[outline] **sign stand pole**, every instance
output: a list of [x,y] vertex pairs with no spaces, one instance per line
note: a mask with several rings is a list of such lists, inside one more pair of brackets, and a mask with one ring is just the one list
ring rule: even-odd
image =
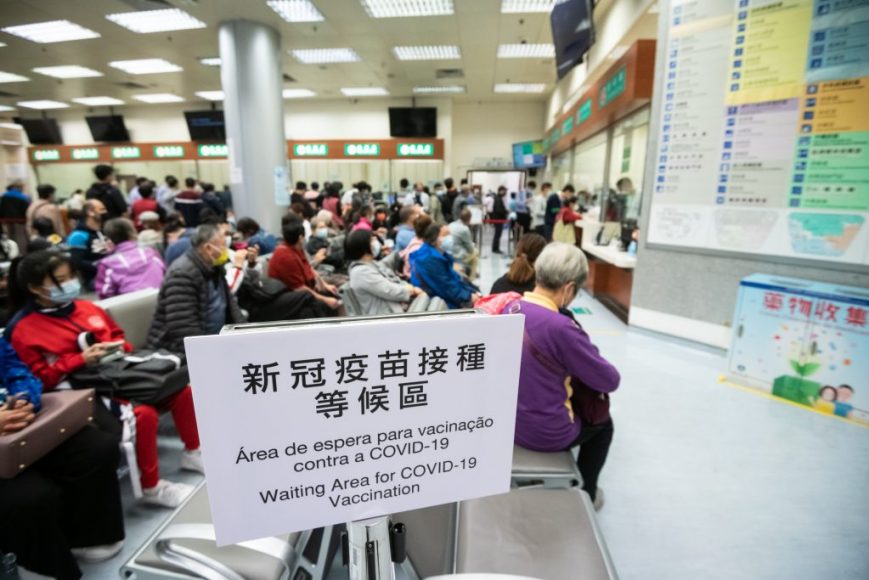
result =
[[388,515],[349,523],[344,541],[344,561],[348,566],[350,580],[395,580],[394,563],[403,563],[406,557],[405,544],[406,529],[403,523],[391,524]]

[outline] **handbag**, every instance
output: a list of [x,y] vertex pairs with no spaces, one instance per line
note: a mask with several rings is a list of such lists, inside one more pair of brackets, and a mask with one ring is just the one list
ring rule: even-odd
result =
[[93,420],[95,395],[92,389],[70,390],[49,392],[42,395],[42,409],[31,424],[20,431],[0,436],[0,479],[11,479],[42,458],[80,430],[84,428]]
[[271,302],[284,293],[289,291],[286,285],[282,282],[273,278],[266,277],[262,277],[254,282],[249,282],[246,278],[243,282],[241,290],[247,295],[244,297],[258,303],[263,302],[267,303]]
[[113,398],[127,400],[143,404],[155,405],[178,392],[190,383],[188,369],[180,357],[164,350],[151,351],[147,350],[137,350],[118,359],[92,367],[84,367],[68,375],[68,380],[74,389],[94,389],[98,395]]

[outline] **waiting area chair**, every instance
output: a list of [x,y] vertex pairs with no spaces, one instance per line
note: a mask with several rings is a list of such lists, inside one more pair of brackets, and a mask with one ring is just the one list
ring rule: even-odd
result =
[[582,479],[572,453],[567,451],[549,453],[532,451],[514,444],[512,471],[511,477],[513,487],[521,487],[537,485],[547,488],[554,488],[574,487],[582,485]]
[[155,289],[146,289],[106,299],[95,303],[110,315],[124,331],[126,339],[136,348],[144,348],[151,322],[154,316],[156,309],[159,290]]

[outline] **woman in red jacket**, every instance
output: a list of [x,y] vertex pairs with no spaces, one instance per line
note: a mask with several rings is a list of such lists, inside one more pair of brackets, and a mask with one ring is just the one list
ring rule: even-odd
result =
[[[6,329],[6,337],[22,360],[43,383],[45,391],[49,391],[63,384],[67,375],[88,365],[95,365],[120,342],[126,352],[132,351],[132,345],[125,340],[123,331],[105,311],[93,303],[77,299],[81,285],[68,255],[52,251],[39,251],[26,256],[13,270],[9,286],[14,303],[21,308]],[[188,386],[156,406],[136,404],[134,408],[136,423],[136,450],[145,503],[175,508],[192,490],[192,486],[160,480],[157,451],[157,427],[159,410],[170,410],[186,449],[181,460],[181,468],[202,473],[203,469],[191,390]],[[85,333],[91,333],[95,342],[89,345],[83,340]],[[113,401],[111,407],[118,409],[120,401]]]

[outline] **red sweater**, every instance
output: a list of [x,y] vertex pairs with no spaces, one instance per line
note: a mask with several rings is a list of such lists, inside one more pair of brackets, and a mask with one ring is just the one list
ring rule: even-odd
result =
[[[37,312],[33,312],[23,317],[15,327],[12,334],[11,343],[21,359],[43,383],[46,390],[51,390],[64,379],[65,375],[84,366],[85,362],[77,342],[78,335],[85,331],[91,331],[98,342],[110,342],[125,340],[123,331],[109,315],[99,307],[88,301],[76,300],[72,311],[68,318],[47,315]],[[126,341],[124,347],[127,352],[131,352],[134,348]]]
[[276,249],[269,261],[268,276],[281,281],[291,290],[296,290],[305,286],[313,287],[316,281],[316,276],[304,252],[296,247],[292,247],[282,242]]

